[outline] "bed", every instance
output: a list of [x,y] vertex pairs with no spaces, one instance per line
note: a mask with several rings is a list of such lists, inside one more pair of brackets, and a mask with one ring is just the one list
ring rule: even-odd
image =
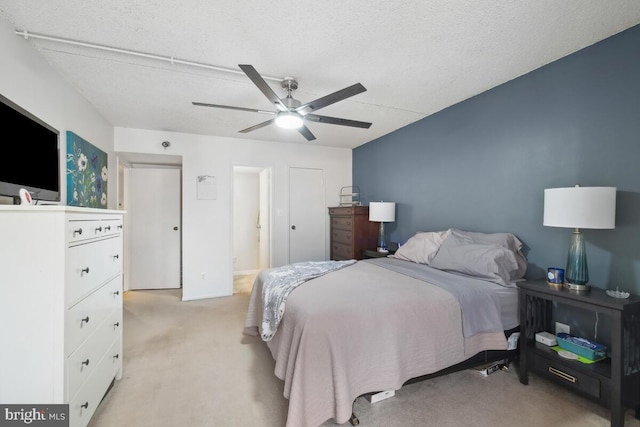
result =
[[[260,272],[252,289],[245,324],[245,334],[260,336],[266,343],[275,361],[275,375],[284,381],[284,395],[289,401],[287,427],[315,427],[332,418],[338,423],[358,423],[352,411],[354,399],[368,393],[400,389],[405,383],[473,366],[484,362],[514,357],[517,352],[509,347],[508,333],[518,330],[517,295],[516,281],[523,279],[527,261],[521,251],[522,243],[511,233],[478,233],[450,229],[446,231],[417,233],[391,257],[316,263],[300,263]],[[285,291],[273,296],[274,279]]]

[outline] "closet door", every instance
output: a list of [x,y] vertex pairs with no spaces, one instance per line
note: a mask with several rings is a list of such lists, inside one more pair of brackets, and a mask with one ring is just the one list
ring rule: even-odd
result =
[[324,195],[324,171],[320,169],[298,168],[290,168],[289,177],[289,263],[305,261],[320,261],[325,260],[325,229],[326,213]]
[[131,289],[148,289],[181,288],[181,217],[180,213],[181,169],[175,168],[133,167],[131,171],[129,185],[131,197],[127,210],[130,220],[131,250],[130,264]]

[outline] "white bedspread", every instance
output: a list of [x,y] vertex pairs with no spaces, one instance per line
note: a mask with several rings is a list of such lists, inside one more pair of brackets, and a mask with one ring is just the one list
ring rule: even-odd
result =
[[[468,338],[463,337],[461,309],[455,297],[439,287],[380,267],[368,262],[358,262],[353,265],[308,281],[291,293],[277,332],[267,344],[276,362],[275,375],[284,381],[284,396],[289,399],[287,427],[315,427],[332,418],[339,423],[346,423],[352,414],[352,402],[363,393],[398,389],[409,379],[436,372],[460,362],[484,350],[505,350],[507,345],[503,332],[480,333]],[[245,333],[258,336],[262,306],[262,272],[254,285],[246,318]]]

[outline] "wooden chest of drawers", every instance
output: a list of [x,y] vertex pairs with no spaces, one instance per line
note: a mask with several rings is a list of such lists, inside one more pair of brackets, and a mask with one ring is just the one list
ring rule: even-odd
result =
[[329,209],[331,234],[330,239],[331,250],[330,255],[331,260],[362,259],[362,253],[363,249],[368,249],[375,248],[376,244],[379,227],[379,223],[369,221],[369,208],[366,206],[350,206],[348,207],[330,207]]

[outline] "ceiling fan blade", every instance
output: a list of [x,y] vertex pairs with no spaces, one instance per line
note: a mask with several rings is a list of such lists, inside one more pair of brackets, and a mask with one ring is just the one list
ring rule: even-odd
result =
[[271,88],[255,69],[252,65],[238,65],[241,69],[249,78],[276,107],[279,111],[289,111],[282,101]]
[[368,129],[373,123],[352,120],[319,115],[313,114],[307,114],[304,118],[309,121],[321,123],[338,125],[355,127]]
[[316,138],[310,130],[304,125],[301,126],[301,127],[297,129],[299,132],[301,134],[309,141],[315,140]]
[[275,112],[263,110],[253,109],[241,107],[230,106],[214,104],[205,103],[197,102],[192,102],[192,104],[196,106],[200,106],[218,108],[235,110],[242,111],[252,112],[275,115],[276,114]]
[[356,84],[328,95],[306,103],[296,108],[295,111],[299,113],[303,116],[311,112],[345,99],[366,91],[366,89],[361,83],[356,83]]
[[272,123],[275,119],[276,118],[274,118],[250,127],[239,131],[241,133],[246,133],[259,129],[268,125]]

